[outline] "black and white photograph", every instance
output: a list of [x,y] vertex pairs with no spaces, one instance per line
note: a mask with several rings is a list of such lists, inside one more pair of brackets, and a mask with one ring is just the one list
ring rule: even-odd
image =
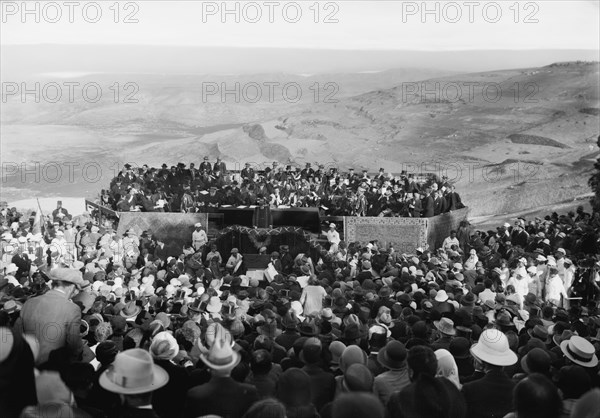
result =
[[600,7],[599,0],[419,0],[230,0],[212,1],[190,0],[0,0],[0,417],[9,418],[600,418]]

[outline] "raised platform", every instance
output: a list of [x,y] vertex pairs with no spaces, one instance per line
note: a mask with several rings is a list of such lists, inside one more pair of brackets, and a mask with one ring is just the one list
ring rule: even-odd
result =
[[[316,208],[272,209],[274,228],[262,229],[255,229],[242,220],[252,219],[253,208],[220,208],[218,212],[184,214],[180,213],[138,212],[118,212],[119,223],[117,233],[122,234],[132,227],[139,235],[145,230],[151,229],[155,237],[159,238],[167,244],[169,254],[175,256],[181,254],[183,247],[191,243],[191,236],[196,222],[201,222],[211,240],[221,238],[219,248],[224,258],[234,246],[242,251],[248,253],[257,252],[264,243],[269,252],[279,250],[279,245],[286,244],[295,247],[298,253],[322,245],[326,246],[326,241],[319,236],[321,229],[320,219]],[[392,244],[397,252],[412,253],[418,247],[438,248],[451,231],[458,228],[460,222],[467,219],[468,207],[430,218],[336,217],[336,219],[325,218],[321,220],[336,221],[340,226],[339,231],[342,238],[347,242],[359,241],[364,244],[373,240],[378,240],[380,249]],[[227,243],[222,238],[225,233],[230,233]]]

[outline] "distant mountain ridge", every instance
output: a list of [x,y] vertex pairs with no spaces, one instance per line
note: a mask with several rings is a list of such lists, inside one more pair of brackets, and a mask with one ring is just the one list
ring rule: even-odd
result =
[[[174,77],[140,76],[140,103],[133,105],[107,103],[77,106],[3,106],[3,158],[17,160],[26,154],[28,160],[51,161],[92,158],[103,167],[112,167],[126,161],[156,165],[200,161],[204,155],[223,158],[233,168],[243,166],[244,162],[263,164],[275,159],[300,165],[318,162],[338,166],[341,170],[382,167],[389,172],[424,171],[449,175],[476,216],[512,212],[563,201],[587,192],[586,178],[592,167],[591,155],[600,128],[599,107],[599,63],[569,62],[526,68],[463,74],[442,74],[420,77],[417,73],[388,72],[381,74],[338,75],[338,85],[347,87],[336,102],[315,101],[310,97],[297,103],[279,102],[240,103],[215,100],[203,103],[201,99],[202,81],[190,76]],[[305,81],[303,89],[333,77],[325,75],[296,76],[286,80]],[[108,177],[97,184],[71,185],[72,190],[93,191],[107,184]],[[252,76],[228,76],[223,80],[245,82],[262,80]],[[285,80],[288,75],[266,75],[268,81]],[[462,89],[462,97],[451,96],[457,86]],[[255,140],[248,133],[258,131],[261,137]],[[45,194],[59,186],[45,186]],[[207,132],[203,129],[217,125],[221,127]]]

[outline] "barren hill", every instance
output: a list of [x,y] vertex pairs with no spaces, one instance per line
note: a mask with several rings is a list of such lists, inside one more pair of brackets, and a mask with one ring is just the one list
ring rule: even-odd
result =
[[[599,132],[598,63],[562,63],[544,67],[455,75],[412,72],[376,74],[285,77],[281,75],[228,78],[228,82],[292,81],[301,83],[305,96],[295,104],[280,98],[274,102],[264,99],[257,102],[222,100],[219,96],[202,101],[202,77],[141,77],[137,104],[114,103],[106,99],[97,104],[65,105],[8,103],[2,110],[2,161],[41,161],[93,161],[105,168],[102,178],[94,183],[77,180],[67,186],[75,194],[93,194],[106,185],[118,164],[126,161],[152,164],[199,161],[203,155],[220,156],[233,168],[247,162],[262,163],[276,159],[282,162],[322,162],[345,169],[349,167],[378,169],[435,172],[453,179],[475,216],[516,212],[567,200],[588,192],[586,181],[597,153],[596,138]],[[65,189],[66,182],[37,185],[24,184],[14,176],[9,178],[8,186],[48,195]],[[336,82],[339,89],[334,101],[323,100],[325,82]],[[309,88],[318,82],[321,90],[317,100]]]

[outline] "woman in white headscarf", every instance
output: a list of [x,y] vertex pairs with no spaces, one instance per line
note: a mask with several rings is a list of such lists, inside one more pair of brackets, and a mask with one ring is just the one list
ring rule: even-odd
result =
[[463,264],[464,269],[467,270],[475,270],[477,262],[479,261],[476,251],[477,250],[471,249],[469,255],[467,259]]
[[449,351],[445,349],[437,349],[435,353],[438,363],[437,372],[436,377],[444,377],[451,381],[460,391],[462,386],[459,380],[458,368],[455,359]]

